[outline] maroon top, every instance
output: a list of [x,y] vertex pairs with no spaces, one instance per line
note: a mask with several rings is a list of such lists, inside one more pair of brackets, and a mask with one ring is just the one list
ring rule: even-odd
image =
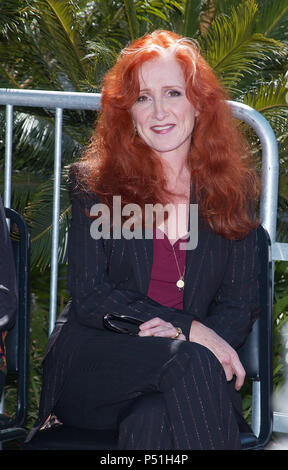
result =
[[154,300],[165,306],[183,309],[183,289],[179,290],[179,288],[175,285],[179,278],[179,273],[173,252],[174,247],[181,275],[183,275],[186,257],[186,250],[180,249],[179,245],[184,242],[187,235],[185,235],[177,240],[172,246],[166,234],[156,227],[156,232],[154,229],[153,250],[153,262],[149,286],[147,295]]

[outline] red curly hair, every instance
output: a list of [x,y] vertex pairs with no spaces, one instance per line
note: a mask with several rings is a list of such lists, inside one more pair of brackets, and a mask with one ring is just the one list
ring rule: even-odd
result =
[[258,226],[251,208],[255,207],[259,194],[259,184],[256,172],[251,164],[247,142],[241,134],[233,119],[227,100],[229,96],[219,83],[212,70],[200,54],[196,45],[191,40],[183,38],[175,33],[161,30],[154,32],[136,40],[121,52],[116,63],[106,74],[102,91],[102,107],[93,136],[80,161],[81,174],[89,190],[100,195],[102,202],[108,204],[112,211],[112,195],[120,195],[122,204],[135,203],[144,209],[144,204],[167,203],[168,192],[160,158],[141,138],[136,135],[130,112],[139,94],[138,70],[144,62],[160,56],[165,50],[169,49],[181,66],[186,80],[186,95],[199,113],[195,123],[187,164],[191,171],[191,187],[202,218],[209,224],[213,231],[229,239],[239,239],[247,235],[251,229]]

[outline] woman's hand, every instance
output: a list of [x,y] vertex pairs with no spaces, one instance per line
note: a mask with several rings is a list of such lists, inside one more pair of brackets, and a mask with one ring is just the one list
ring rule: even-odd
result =
[[170,323],[163,320],[157,317],[154,318],[143,323],[139,326],[139,336],[151,336],[164,337],[176,339],[181,340],[186,340],[186,338],[182,332],[177,337],[178,331],[177,327],[175,327]]
[[232,380],[233,376],[236,375],[235,389],[239,391],[244,382],[246,373],[239,359],[237,352],[222,338],[215,332],[198,321],[194,320],[191,325],[189,337],[189,340],[203,345],[212,351],[219,361],[224,369],[227,381]]

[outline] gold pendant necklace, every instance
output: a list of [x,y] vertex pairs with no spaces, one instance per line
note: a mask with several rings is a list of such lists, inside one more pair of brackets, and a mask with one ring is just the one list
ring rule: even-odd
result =
[[181,290],[184,288],[185,283],[183,277],[184,276],[180,276],[180,277],[177,282],[176,284],[180,291]]
[[184,289],[185,284],[184,279],[185,269],[185,265],[184,268],[183,275],[181,275],[181,274],[177,258],[175,252],[174,247],[172,244],[172,248],[176,264],[179,276],[179,278],[176,283],[176,285],[180,292],[183,288]]

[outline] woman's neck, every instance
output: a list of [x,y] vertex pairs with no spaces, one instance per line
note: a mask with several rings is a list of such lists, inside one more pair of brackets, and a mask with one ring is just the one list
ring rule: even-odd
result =
[[186,164],[179,162],[174,162],[173,166],[165,163],[164,173],[167,183],[167,189],[170,191],[183,194],[183,192],[186,193],[189,191],[190,185],[190,172]]

